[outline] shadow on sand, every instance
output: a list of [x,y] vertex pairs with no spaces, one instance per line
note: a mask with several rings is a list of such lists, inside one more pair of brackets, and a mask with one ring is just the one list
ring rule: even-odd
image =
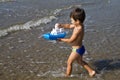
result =
[[94,66],[96,67],[96,70],[98,73],[104,70],[106,71],[110,71],[113,70],[111,71],[116,70],[120,70],[120,59],[111,60],[105,59],[103,60],[98,60],[94,62]]

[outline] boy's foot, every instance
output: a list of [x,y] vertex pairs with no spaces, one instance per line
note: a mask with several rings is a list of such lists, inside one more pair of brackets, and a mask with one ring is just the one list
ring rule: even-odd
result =
[[89,73],[90,78],[91,77],[95,76],[96,72],[95,71],[91,71],[93,72]]
[[70,77],[70,75],[65,74],[65,77]]

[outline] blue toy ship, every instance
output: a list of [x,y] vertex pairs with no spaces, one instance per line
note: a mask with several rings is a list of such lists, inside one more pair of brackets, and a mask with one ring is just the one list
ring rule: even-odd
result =
[[66,32],[62,32],[64,33],[61,33],[54,35],[50,33],[43,34],[42,37],[47,40],[57,40],[59,38],[64,38],[66,36]]

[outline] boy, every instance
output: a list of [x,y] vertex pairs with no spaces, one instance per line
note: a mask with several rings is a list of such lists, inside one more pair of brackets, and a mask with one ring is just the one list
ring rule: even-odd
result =
[[95,75],[95,71],[91,68],[90,67],[82,58],[85,51],[85,49],[82,43],[82,42],[84,35],[84,27],[83,23],[85,19],[85,11],[83,9],[79,8],[75,8],[70,14],[71,22],[71,24],[59,24],[58,22],[58,27],[61,28],[73,28],[73,32],[71,37],[69,38],[62,38],[57,40],[60,41],[65,42],[71,44],[72,48],[72,51],[68,59],[67,64],[66,76],[65,74],[66,78],[67,77],[71,75],[72,67],[72,63],[76,60],[78,64],[82,65],[88,72],[90,77],[93,77]]

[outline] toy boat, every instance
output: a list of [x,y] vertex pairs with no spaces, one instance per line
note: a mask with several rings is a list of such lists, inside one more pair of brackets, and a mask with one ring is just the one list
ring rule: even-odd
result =
[[50,33],[43,34],[42,37],[47,40],[57,40],[59,38],[64,38],[66,36],[66,32],[62,32],[64,33],[61,33],[54,35]]

